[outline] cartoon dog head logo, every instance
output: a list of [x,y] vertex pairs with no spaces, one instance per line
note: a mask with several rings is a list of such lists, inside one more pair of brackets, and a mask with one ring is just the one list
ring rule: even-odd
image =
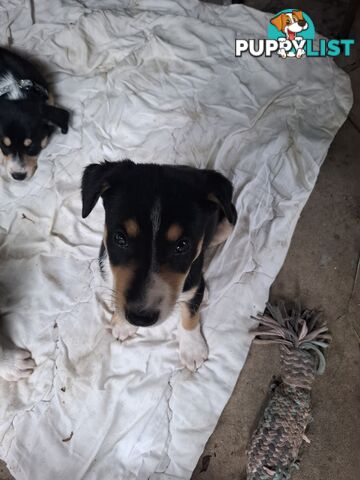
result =
[[[270,39],[275,39],[279,41],[280,47],[278,53],[282,58],[293,57],[300,58],[306,56],[305,44],[307,39],[313,40],[315,36],[315,30],[312,22],[308,15],[300,10],[290,10],[292,9],[282,11],[270,20],[270,24],[268,30],[268,35]],[[291,43],[291,47],[289,50],[289,43]]]
[[292,12],[286,13],[281,13],[272,19],[271,20],[271,24],[275,26],[277,29],[285,34],[287,39],[291,40],[295,40],[299,33],[308,28],[308,24],[304,18],[302,11],[298,10],[293,10]]

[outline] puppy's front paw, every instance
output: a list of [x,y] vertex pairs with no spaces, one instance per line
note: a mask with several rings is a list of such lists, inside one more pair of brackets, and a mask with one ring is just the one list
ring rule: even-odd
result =
[[28,377],[32,374],[35,367],[35,361],[31,358],[31,354],[29,351],[17,348],[11,349],[1,349],[0,362],[0,376],[9,381],[16,381],[22,378]]
[[138,329],[138,328],[130,324],[130,323],[114,314],[111,320],[111,324],[112,334],[115,338],[121,341],[123,341],[135,335]]
[[187,330],[180,324],[178,328],[179,350],[181,363],[188,369],[194,373],[208,358],[208,347],[200,329],[200,325],[198,325],[192,330]]

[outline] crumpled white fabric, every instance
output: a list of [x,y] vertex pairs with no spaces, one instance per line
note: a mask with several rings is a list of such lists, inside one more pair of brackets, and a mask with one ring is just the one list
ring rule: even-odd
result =
[[[283,262],[300,212],[312,189],[332,139],[348,113],[353,99],[348,78],[330,59],[307,58],[298,61],[273,58],[234,57],[234,38],[266,38],[269,15],[241,6],[219,7],[192,0],[51,0],[0,0],[0,42],[23,51],[43,64],[60,104],[73,112],[69,135],[56,134],[40,158],[38,171],[30,182],[15,183],[1,170],[0,214],[1,256],[1,307],[8,331],[17,345],[31,350],[38,367],[29,380],[12,383],[1,381],[0,454],[17,480],[77,480],[188,479],[230,395],[246,357],[250,343],[251,314],[263,310],[269,289]],[[234,182],[238,222],[232,237],[214,253],[206,274],[209,289],[208,302],[202,308],[203,330],[211,351],[208,362],[195,374],[188,373],[179,362],[176,336],[177,312],[160,327],[139,330],[139,336],[122,344],[115,341],[108,329],[110,293],[100,278],[96,259],[101,238],[104,215],[100,204],[86,220],[82,220],[79,187],[82,170],[89,162],[127,158],[140,162],[179,163],[219,169]]]

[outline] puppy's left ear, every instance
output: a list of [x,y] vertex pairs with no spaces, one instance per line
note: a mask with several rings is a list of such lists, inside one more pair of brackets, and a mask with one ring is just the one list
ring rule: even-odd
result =
[[207,170],[206,173],[207,176],[206,180],[207,200],[218,205],[229,222],[230,224],[235,225],[237,218],[237,213],[235,207],[232,202],[233,192],[233,187],[231,182],[225,177],[221,173],[211,170]]
[[63,109],[49,105],[44,105],[42,114],[43,118],[46,122],[54,125],[60,128],[62,133],[65,134],[68,132],[69,112]]

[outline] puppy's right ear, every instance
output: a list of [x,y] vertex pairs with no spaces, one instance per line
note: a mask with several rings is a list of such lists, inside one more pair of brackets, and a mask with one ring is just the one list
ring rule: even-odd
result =
[[86,218],[91,212],[95,206],[100,196],[114,184],[121,176],[124,169],[135,164],[129,160],[125,160],[118,162],[110,162],[106,161],[99,164],[91,164],[86,167],[83,174],[81,187],[82,201],[82,218]]

